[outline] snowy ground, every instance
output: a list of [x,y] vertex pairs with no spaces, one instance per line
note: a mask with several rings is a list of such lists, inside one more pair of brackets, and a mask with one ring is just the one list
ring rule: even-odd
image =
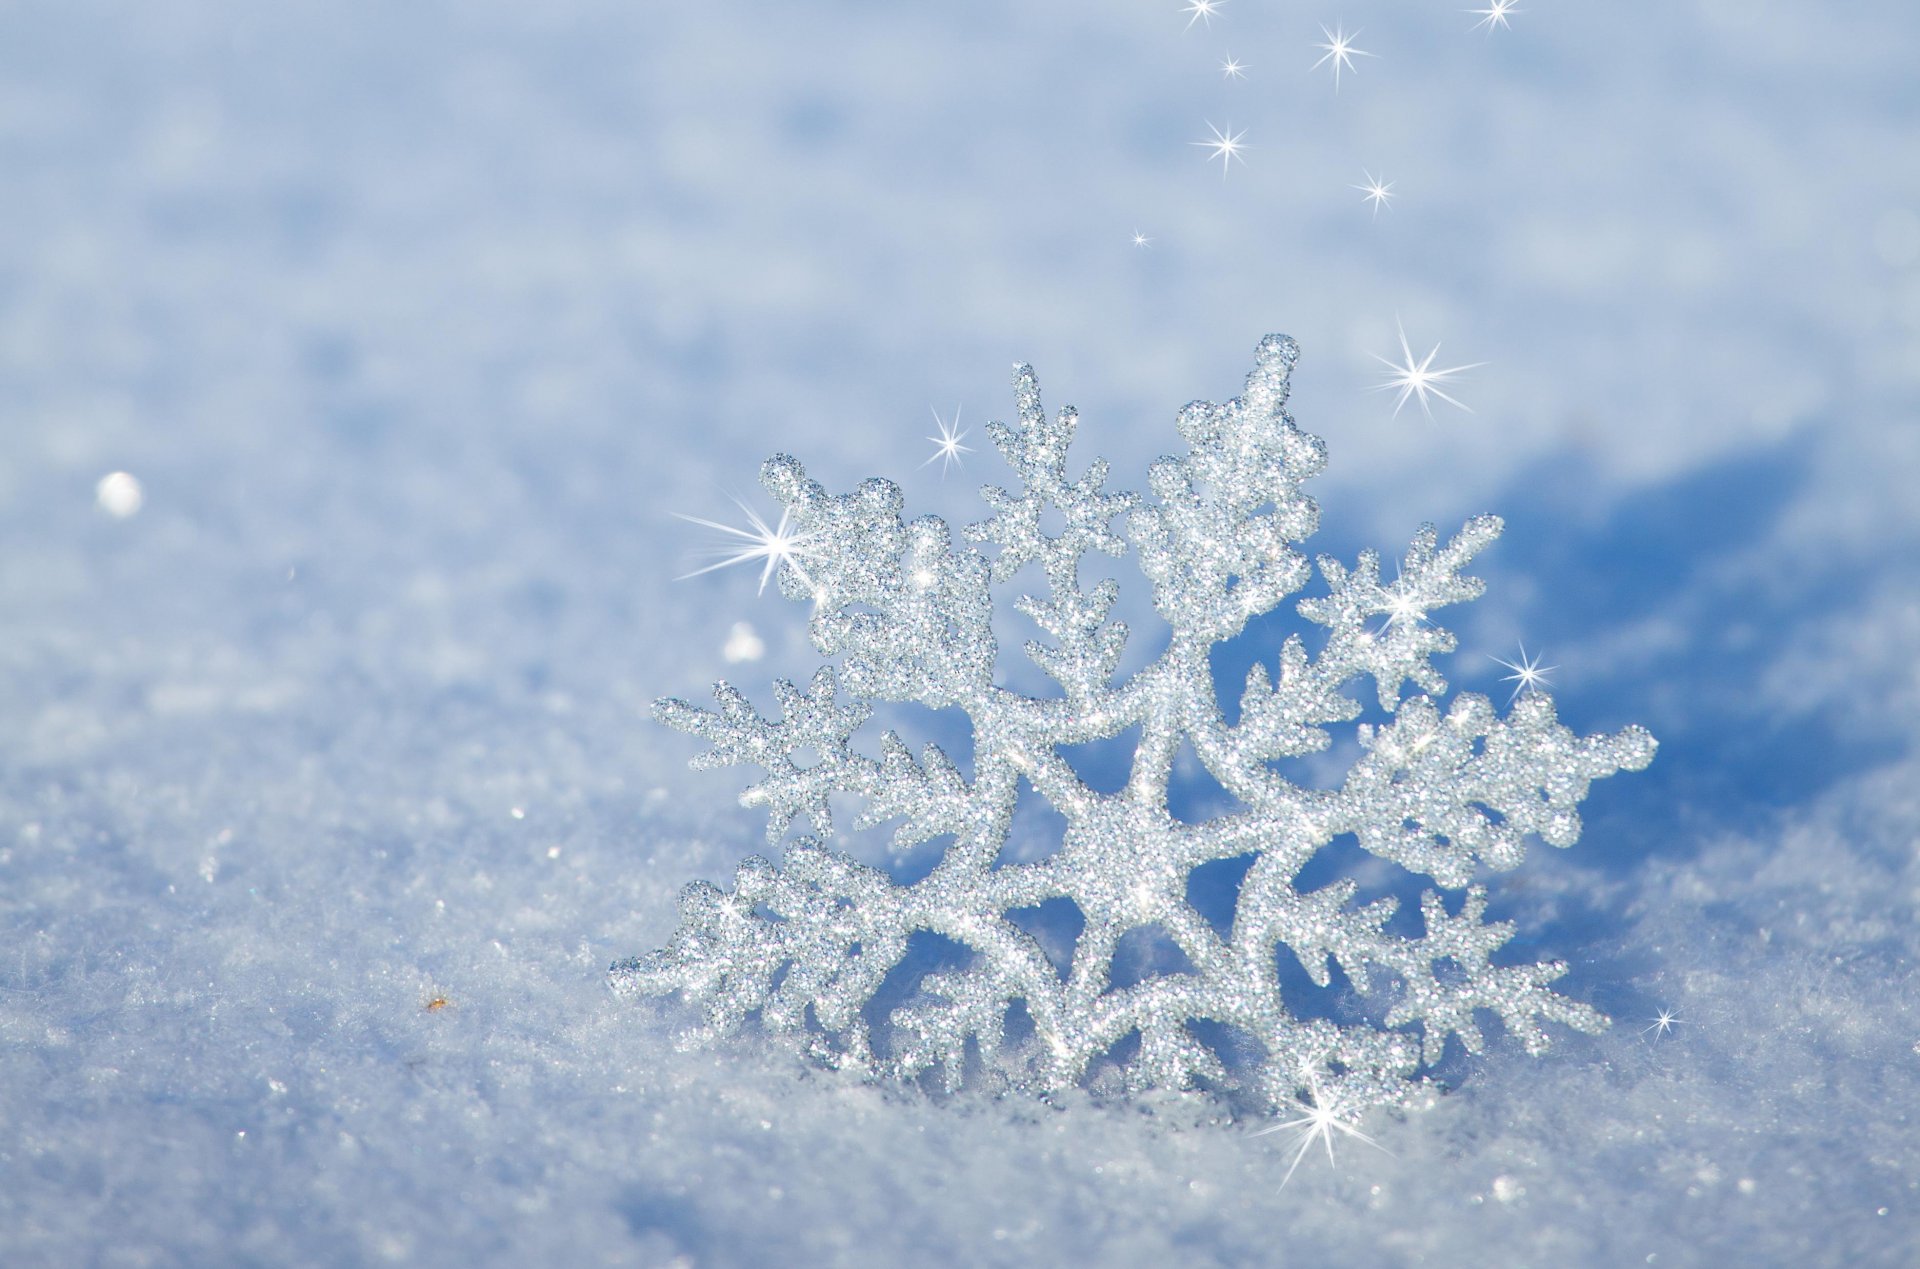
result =
[[[944,4],[286,4],[16,0],[0,5],[0,1264],[1115,1264],[1910,1264],[1920,1243],[1920,746],[1920,88],[1920,20],[1906,0],[1867,0],[1838,15],[1779,1],[1527,6],[1490,32],[1456,2],[1231,3],[1191,30],[1174,0]],[[699,537],[669,511],[729,518],[766,452],[791,449],[831,488],[887,473],[921,509],[962,520],[994,460],[923,468],[933,407],[970,425],[1012,413],[1007,366],[1024,358],[1131,487],[1188,399],[1235,393],[1263,333],[1302,341],[1294,414],[1332,447],[1322,549],[1398,548],[1418,523],[1497,509],[1510,521],[1449,669],[1459,686],[1492,692],[1520,637],[1554,662],[1561,715],[1583,733],[1642,721],[1663,741],[1654,768],[1598,787],[1583,842],[1496,881],[1508,909],[1617,1025],[1537,1060],[1500,1048],[1434,1102],[1286,1175],[1293,1143],[1195,1098],[1130,1106],[931,1099],[797,1066],[754,1045],[679,1053],[668,1017],[617,1003],[604,968],[667,937],[678,887],[761,847],[735,771],[687,773],[695,745],[647,719],[653,698],[810,672],[802,614],[735,569],[676,584]],[[1482,361],[1432,421],[1374,392],[1397,321],[1444,365]],[[1368,52],[1336,90],[1314,47],[1337,18]],[[1207,124],[1247,130],[1245,166],[1207,166]],[[116,518],[95,490],[116,469],[141,481],[143,507]],[[761,661],[729,666],[721,648],[742,620],[766,643]],[[1370,216],[1362,172],[1395,181],[1395,202]]]

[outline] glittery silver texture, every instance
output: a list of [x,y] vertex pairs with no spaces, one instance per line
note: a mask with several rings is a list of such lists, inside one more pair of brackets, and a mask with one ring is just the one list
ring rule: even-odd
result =
[[[1389,584],[1370,550],[1350,569],[1320,556],[1326,594],[1295,604],[1327,637],[1316,655],[1297,634],[1248,674],[1233,724],[1216,699],[1208,651],[1310,584],[1313,569],[1295,547],[1317,528],[1318,506],[1299,487],[1325,465],[1324,443],[1297,428],[1284,408],[1298,345],[1267,336],[1240,399],[1187,405],[1177,422],[1189,452],[1151,465],[1150,495],[1104,492],[1104,459],[1070,482],[1066,464],[1076,413],[1046,417],[1032,370],[1015,369],[1019,426],[987,425],[1021,488],[982,491],[993,514],[956,544],[942,519],[901,520],[901,490],[877,478],[833,497],[784,454],[767,461],[761,479],[797,524],[804,554],[779,568],[782,593],[812,606],[811,640],[841,668],[822,668],[805,690],[776,682],[781,717],[770,721],[723,681],[716,712],[662,699],[656,717],[712,743],[695,767],[750,762],[767,772],[742,801],[767,808],[772,845],[803,815],[814,832],[789,842],[783,865],[747,858],[730,892],[696,881],[680,897],[682,924],[665,949],[612,966],[612,986],[628,997],[678,994],[705,1013],[698,1040],[733,1032],[756,1016],[766,1031],[836,1065],[957,1087],[975,1070],[1043,1095],[1118,1068],[1127,1089],[1214,1087],[1273,1106],[1309,1102],[1347,1114],[1407,1099],[1453,1035],[1480,1052],[1479,1012],[1491,1013],[1532,1053],[1546,1047],[1545,1021],[1596,1032],[1606,1019],[1549,988],[1564,965],[1493,963],[1514,926],[1487,920],[1478,870],[1516,867],[1527,835],[1569,847],[1590,780],[1648,765],[1656,744],[1641,727],[1584,739],[1558,724],[1548,695],[1527,690],[1502,719],[1486,696],[1464,693],[1442,710],[1446,683],[1428,659],[1457,645],[1429,614],[1484,590],[1460,570],[1502,530],[1497,517],[1477,516],[1447,543],[1423,526]],[[1350,833],[1362,849],[1465,896],[1423,895],[1420,935],[1388,932],[1392,897],[1357,905],[1354,879],[1300,890],[1301,869],[1336,838]],[[1081,590],[1080,563],[1089,550],[1120,557],[1131,545],[1171,637],[1152,664],[1113,685],[1128,631],[1107,617],[1119,593],[1112,579]],[[1024,648],[1063,693],[1037,700],[997,684],[994,591],[1030,563],[1044,571],[1048,593],[1014,601],[1047,637]],[[877,701],[960,708],[974,729],[971,779],[934,744],[917,756],[890,730],[870,757],[852,743]],[[932,873],[907,886],[829,846],[832,794],[862,798],[858,829],[897,820],[897,849],[951,837]],[[1169,778],[1183,742],[1239,806],[1195,825],[1169,813]],[[1026,863],[1001,859],[1023,785],[1058,809],[1067,826],[1056,854]],[[1153,925],[1183,951],[1190,969],[1113,986],[1114,952],[1126,931]],[[922,975],[915,991],[883,1017],[873,999],[923,930],[968,949],[961,963]],[[1250,857],[1226,938],[1189,902],[1188,877],[1200,864]],[[1114,737],[1140,729],[1129,780],[1113,794],[1090,789],[1060,749]],[[1362,753],[1338,789],[1301,788],[1274,764],[1326,749],[1339,724],[1353,724]],[[1292,957],[1318,987],[1379,1006],[1355,1018],[1297,1017],[1282,999],[1280,957]],[[1066,898],[1085,920],[1064,970],[1009,913]],[[1342,686],[1368,676],[1391,722],[1370,727]]]

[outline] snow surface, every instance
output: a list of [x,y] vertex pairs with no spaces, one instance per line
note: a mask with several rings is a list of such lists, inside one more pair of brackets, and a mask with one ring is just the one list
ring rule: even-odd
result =
[[[1240,0],[1190,31],[1174,2],[294,4],[18,0],[0,7],[0,1264],[1913,1264],[1920,1241],[1920,847],[1920,120],[1920,16],[1906,0],[1867,0],[1838,12],[1768,0],[1527,6],[1490,34],[1455,4],[1343,2],[1338,15],[1373,53],[1339,88],[1308,69],[1326,12]],[[1663,742],[1654,768],[1597,787],[1584,841],[1494,880],[1495,903],[1616,1027],[1450,1068],[1450,1092],[1285,1176],[1294,1143],[1199,1099],[1051,1107],[869,1087],[756,1049],[678,1052],[673,1018],[616,1002],[604,968],[667,937],[678,887],[762,847],[758,817],[733,805],[742,772],[688,773],[694,744],[647,721],[653,698],[810,672],[802,614],[735,569],[676,584],[696,535],[671,510],[724,518],[768,451],[790,449],[833,489],[874,473],[902,479],[914,509],[967,519],[989,456],[941,480],[928,408],[1010,416],[1009,364],[1023,358],[1132,487],[1189,398],[1230,396],[1268,330],[1302,341],[1294,414],[1332,447],[1319,549],[1400,548],[1417,523],[1495,509],[1510,522],[1447,667],[1458,687],[1493,692],[1518,639],[1547,654],[1563,719],[1584,733],[1644,722]],[[1432,422],[1372,392],[1398,320],[1445,364],[1485,360]],[[1225,179],[1191,146],[1210,122],[1247,130],[1248,160]],[[1366,169],[1397,184],[1377,220],[1353,189]]]

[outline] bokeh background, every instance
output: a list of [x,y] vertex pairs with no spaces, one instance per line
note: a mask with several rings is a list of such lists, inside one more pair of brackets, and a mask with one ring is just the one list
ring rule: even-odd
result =
[[[0,1261],[8,1265],[331,1264],[1909,1264],[1920,1239],[1920,926],[1920,87],[1920,12],[1905,0],[1822,7],[1768,0],[1526,4],[1491,31],[1459,0],[1230,0],[1197,24],[1174,1],[364,3],[0,0]],[[1331,446],[1319,550],[1400,549],[1419,523],[1496,509],[1509,521],[1446,669],[1458,688],[1495,692],[1520,640],[1552,664],[1561,716],[1583,733],[1641,721],[1663,741],[1654,768],[1597,787],[1584,840],[1497,881],[1500,908],[1616,1025],[1534,1061],[1504,1046],[1458,1069],[1446,1095],[1284,1178],[1294,1144],[1201,1099],[1046,1107],[878,1089],[740,1045],[681,1053],[672,1018],[613,1000],[604,967],[666,939],[678,887],[762,847],[736,772],[687,773],[695,744],[648,721],[651,700],[811,672],[803,615],[739,568],[695,577],[703,535],[672,512],[738,521],[764,454],[789,449],[832,489],[889,474],[919,510],[972,520],[977,485],[1006,478],[977,424],[1011,414],[1010,363],[1032,361],[1051,404],[1080,407],[1080,447],[1135,487],[1187,399],[1232,396],[1267,331],[1301,340],[1293,413]],[[1439,366],[1479,361],[1429,417],[1377,390],[1400,326]],[[976,453],[944,475],[926,438],[958,407]],[[1316,60],[1323,22],[1371,53],[1336,85]],[[1244,130],[1245,164],[1208,164],[1208,127]],[[1394,182],[1377,216],[1354,185]]]

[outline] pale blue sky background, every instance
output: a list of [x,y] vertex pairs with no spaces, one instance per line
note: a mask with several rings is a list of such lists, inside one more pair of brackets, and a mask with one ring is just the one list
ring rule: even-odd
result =
[[[1920,1236],[1911,1108],[1920,1096],[1916,718],[1920,689],[1920,17],[1908,3],[1530,3],[1489,33],[1455,0],[1229,0],[1209,29],[1154,3],[277,4],[0,0],[0,1260],[13,1263],[1037,1263],[1401,1262],[1898,1264]],[[923,469],[934,408],[972,425],[1011,413],[1010,363],[1031,360],[1050,403],[1081,408],[1081,445],[1136,485],[1187,399],[1231,396],[1269,330],[1301,340],[1293,413],[1331,446],[1321,550],[1400,549],[1419,521],[1506,514],[1486,599],[1457,616],[1456,686],[1491,692],[1520,638],[1554,663],[1561,714],[1583,733],[1643,721],[1664,743],[1654,768],[1597,789],[1583,843],[1501,880],[1510,913],[1618,1025],[1537,1061],[1497,1051],[1435,1107],[1279,1187],[1291,1148],[1190,1107],[1050,1110],[892,1096],[741,1049],[681,1055],[663,1026],[605,993],[605,963],[662,942],[683,880],[724,876],[761,841],[734,772],[686,773],[693,745],[647,721],[652,698],[811,672],[802,614],[734,570],[679,583],[701,540],[673,511],[726,518],[767,452],[790,449],[833,489],[874,473],[901,480],[912,508],[966,521],[997,460]],[[1431,420],[1375,391],[1398,322],[1442,363],[1481,362]],[[1361,29],[1356,73],[1312,71],[1322,23]],[[95,482],[121,468],[143,481],[145,507],[119,520],[95,506]],[[1225,177],[1194,145],[1214,125],[1245,131],[1246,159]],[[742,620],[767,643],[763,661],[729,667],[721,645]],[[1375,218],[1352,185],[1391,179],[1396,199]],[[1654,1044],[1643,1019],[1670,1006],[1686,1023]]]

